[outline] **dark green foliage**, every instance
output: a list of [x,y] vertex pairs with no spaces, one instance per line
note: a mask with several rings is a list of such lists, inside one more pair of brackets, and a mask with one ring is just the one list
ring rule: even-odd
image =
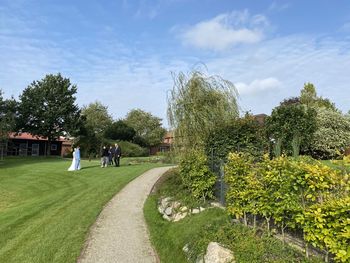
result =
[[26,88],[20,96],[18,125],[21,131],[29,132],[34,135],[42,136],[48,138],[49,142],[67,133],[72,134],[78,133],[80,121],[80,111],[78,107],[75,103],[76,100],[75,95],[77,91],[76,86],[71,84],[69,79],[58,74],[56,75],[46,75],[41,81],[35,81]]
[[125,121],[121,120],[119,120],[114,122],[113,121],[112,125],[107,128],[105,132],[105,137],[109,139],[115,140],[132,141],[135,136],[136,133],[134,129],[126,124]]
[[277,107],[273,109],[271,116],[266,118],[266,128],[268,137],[275,143],[279,140],[281,140],[281,148],[284,153],[291,155],[293,154],[293,147],[295,155],[295,150],[300,150],[300,152],[304,152],[308,150],[309,144],[317,127],[316,124],[316,112],[313,108],[307,107],[300,103],[298,99],[293,98],[284,101]]
[[130,127],[131,127],[135,130],[137,138],[141,138],[136,143],[143,142],[139,145],[146,146],[154,146],[159,145],[162,141],[166,131],[162,126],[161,119],[152,115],[152,114],[139,109],[132,109],[127,115],[124,122]]
[[246,114],[244,117],[230,122],[229,124],[221,128],[214,130],[209,136],[206,142],[206,153],[210,161],[217,163],[218,160],[225,160],[229,152],[234,151],[239,151],[246,152],[253,156],[257,157],[261,157],[266,150],[268,145],[267,140],[265,136],[264,127],[258,123],[252,115]]
[[[132,143],[133,142],[123,141],[118,141],[106,139],[103,139],[102,141],[102,145],[104,145],[108,147],[111,146],[115,146],[113,145],[117,142],[118,144],[121,148],[122,153],[122,157],[137,157],[148,156],[149,154],[149,149],[144,147],[141,147],[140,145]],[[100,152],[97,153],[100,154]]]
[[2,92],[0,89],[0,144],[2,141],[6,141],[8,137],[8,133],[12,131],[15,131],[15,127],[16,121],[15,123],[16,117],[18,104],[13,98],[5,100],[4,100],[2,96]]

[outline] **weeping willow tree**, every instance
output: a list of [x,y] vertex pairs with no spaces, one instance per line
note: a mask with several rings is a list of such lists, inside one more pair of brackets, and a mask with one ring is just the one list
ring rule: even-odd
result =
[[168,95],[168,117],[169,123],[174,133],[174,142],[176,150],[186,151],[195,149],[199,149],[203,150],[205,141],[213,130],[226,124],[231,120],[238,117],[239,113],[237,101],[238,93],[233,83],[218,76],[208,76],[199,71],[193,71],[187,75],[181,72],[177,75],[173,74],[174,85],[172,90]]

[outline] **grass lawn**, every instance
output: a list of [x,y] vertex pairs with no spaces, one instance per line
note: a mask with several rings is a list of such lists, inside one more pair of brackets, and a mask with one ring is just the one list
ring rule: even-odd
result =
[[[303,255],[288,246],[284,246],[282,242],[261,232],[256,233],[251,229],[239,224],[232,224],[229,217],[224,210],[217,208],[209,209],[199,214],[189,216],[178,222],[169,222],[163,219],[157,208],[157,202],[161,196],[173,196],[177,188],[177,198],[181,198],[179,191],[183,190],[180,185],[180,181],[173,176],[170,176],[164,179],[162,183],[158,184],[155,193],[150,196],[147,200],[144,209],[145,216],[149,229],[152,243],[156,249],[162,262],[167,263],[184,263],[189,261],[185,258],[189,256],[190,262],[196,262],[197,256],[201,254],[205,254],[206,247],[210,241],[215,241],[224,245],[233,251],[237,262],[251,263],[270,262],[280,263],[291,262],[322,262],[322,260],[314,258],[309,260],[305,259]],[[182,249],[187,243],[190,253],[186,256]]]
[[56,158],[8,158],[0,162],[0,262],[46,262],[76,262],[82,248],[90,226],[93,224],[106,202],[130,181],[147,170],[160,164],[145,163],[132,165],[125,165],[129,160],[122,159],[121,167],[115,167],[101,168],[98,161],[82,161],[82,170],[68,173],[67,169],[72,161]]

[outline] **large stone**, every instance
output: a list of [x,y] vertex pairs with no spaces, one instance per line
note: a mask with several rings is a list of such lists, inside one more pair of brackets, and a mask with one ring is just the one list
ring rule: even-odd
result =
[[235,261],[234,256],[232,251],[226,248],[222,247],[219,243],[215,242],[210,242],[207,248],[207,251],[204,257],[204,262],[207,263],[234,263]]
[[169,201],[170,203],[171,199],[170,197],[166,197],[166,198],[161,199],[160,204],[164,211],[169,205]]
[[164,210],[162,206],[160,205],[159,204],[158,209],[159,213],[163,214],[164,212]]
[[183,212],[185,213],[178,213],[173,216],[173,221],[175,222],[179,221],[187,216],[187,212]]
[[210,203],[211,207],[215,207],[219,208],[224,209],[224,207],[221,203],[217,202],[212,202]]
[[168,216],[165,214],[163,214],[163,219],[168,220],[166,221],[171,221],[172,219]]
[[200,213],[200,209],[196,208],[195,208],[193,209],[192,210],[192,214],[196,214]]
[[171,206],[173,207],[171,208],[178,209],[181,205],[181,203],[177,201],[174,201]]
[[173,211],[172,207],[167,207],[164,212],[167,216],[171,216],[173,212]]
[[188,208],[185,206],[181,207],[179,210],[182,212],[188,211]]

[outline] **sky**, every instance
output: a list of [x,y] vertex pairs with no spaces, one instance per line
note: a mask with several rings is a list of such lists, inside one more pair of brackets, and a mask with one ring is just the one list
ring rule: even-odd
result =
[[182,72],[186,74],[200,66],[208,75],[218,75],[234,83],[239,93],[238,103],[242,112],[249,111],[254,114],[264,113],[269,114],[283,99],[298,95],[306,82],[315,84],[318,95],[328,98],[343,112],[350,111],[350,1],[344,0],[189,0],[0,0],[0,87],[6,99],[13,96],[17,99],[24,89],[35,80],[40,80],[47,74],[61,74],[77,85],[78,91],[76,95],[79,106],[87,105],[97,100],[108,107],[109,113],[116,119],[124,118],[131,109],[139,108],[163,119],[163,123],[166,127],[167,94],[173,87],[173,75]]

